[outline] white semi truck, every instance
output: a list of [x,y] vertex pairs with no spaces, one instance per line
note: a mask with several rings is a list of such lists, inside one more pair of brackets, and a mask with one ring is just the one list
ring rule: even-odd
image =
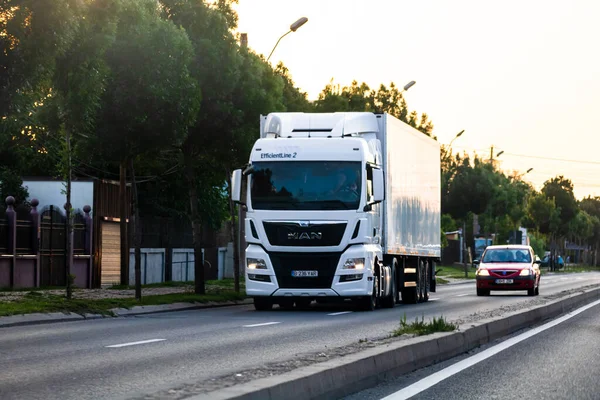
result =
[[390,115],[364,112],[341,113],[273,113],[261,117],[260,137],[253,146],[248,165],[232,173],[232,199],[246,209],[245,228],[245,279],[247,295],[253,298],[256,310],[270,310],[275,303],[282,307],[306,307],[313,301],[354,300],[361,309],[372,310],[378,307],[390,308],[401,301],[408,303],[426,302],[436,289],[435,264],[440,258],[440,148],[436,141]]

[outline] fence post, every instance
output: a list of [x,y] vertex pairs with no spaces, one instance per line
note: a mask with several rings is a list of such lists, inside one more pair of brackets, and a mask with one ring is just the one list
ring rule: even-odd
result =
[[93,218],[90,216],[91,208],[88,204],[83,207],[84,214],[85,228],[85,237],[84,250],[85,254],[90,256],[88,262],[88,288],[92,288],[92,281],[93,259],[92,253],[93,247]]
[[14,287],[14,283],[16,260],[16,227],[17,223],[16,221],[17,217],[15,209],[14,211],[15,197],[9,196],[5,199],[7,207],[6,212],[6,217],[8,225],[8,253],[12,255],[11,259],[10,274],[10,287],[13,288]]
[[36,256],[35,259],[34,287],[39,287],[41,284],[40,280],[41,278],[41,268],[40,245],[40,216],[38,212],[37,207],[39,204],[39,200],[34,198],[30,201],[32,208],[30,212],[32,235],[32,253]]

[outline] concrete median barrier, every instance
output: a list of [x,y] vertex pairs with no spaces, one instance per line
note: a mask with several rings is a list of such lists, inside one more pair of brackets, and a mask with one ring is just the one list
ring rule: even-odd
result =
[[600,299],[600,287],[580,292],[522,312],[516,312],[494,319],[481,321],[463,326],[457,332],[433,334],[385,344],[339,358],[305,367],[283,374],[246,383],[191,397],[194,400],[222,400],[229,399],[244,400],[265,399],[274,400],[329,399],[342,397],[373,386],[388,379],[446,360],[476,348],[482,345],[568,312],[587,303]]

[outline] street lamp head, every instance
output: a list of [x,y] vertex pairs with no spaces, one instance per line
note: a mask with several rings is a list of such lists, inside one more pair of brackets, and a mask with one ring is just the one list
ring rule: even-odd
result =
[[308,21],[308,18],[304,17],[303,17],[299,19],[292,24],[290,25],[290,29],[293,33]]
[[455,137],[456,138],[460,137],[465,131],[464,129],[460,131]]
[[403,88],[404,92],[405,91],[412,87],[416,82],[414,81],[410,81],[410,82],[406,84]]
[[533,169],[534,168],[530,168],[525,172],[527,173],[531,172]]
[[504,151],[501,151],[497,153],[496,156],[497,157],[498,157],[504,153]]

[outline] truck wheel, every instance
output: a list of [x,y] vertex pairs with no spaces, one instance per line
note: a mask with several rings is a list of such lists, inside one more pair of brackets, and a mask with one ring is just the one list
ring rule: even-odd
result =
[[268,311],[272,309],[273,304],[270,299],[266,298],[255,297],[254,300],[254,306],[256,311]]
[[360,302],[361,309],[365,311],[374,311],[377,306],[377,295],[379,288],[379,276],[375,275],[373,277],[373,286],[372,295],[363,297]]
[[396,263],[394,259],[391,270],[391,285],[390,296],[383,299],[381,301],[382,308],[393,308],[395,305],[397,296],[396,281]]

